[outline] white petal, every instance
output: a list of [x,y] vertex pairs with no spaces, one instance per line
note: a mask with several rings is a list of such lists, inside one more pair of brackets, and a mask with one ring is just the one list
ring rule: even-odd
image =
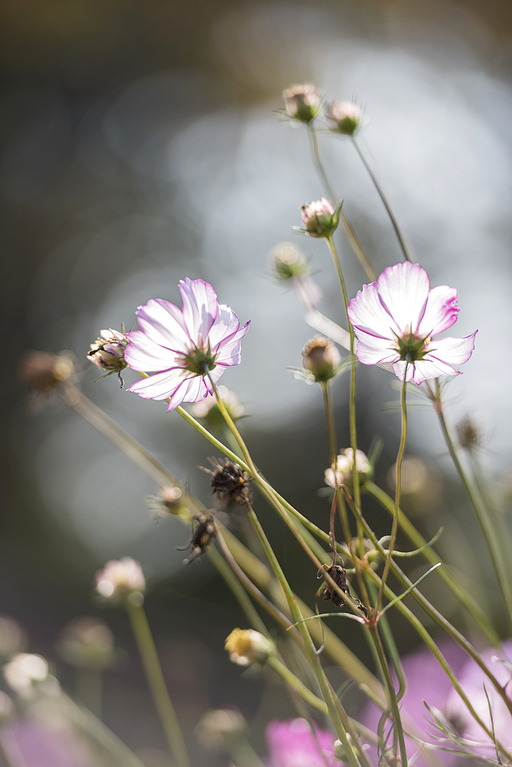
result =
[[172,350],[179,352],[189,351],[191,344],[180,310],[174,305],[162,299],[152,299],[144,306],[139,306],[137,313],[138,322],[145,334],[155,343]]
[[[411,381],[418,385],[425,381],[445,375],[460,375],[451,366],[436,360],[428,360],[424,359],[407,365],[407,381]],[[398,378],[403,381],[406,363],[405,361],[399,361],[393,365],[393,371]]]
[[209,393],[205,385],[203,377],[199,376],[195,376],[185,381],[176,389],[171,398],[168,405],[167,412],[173,410],[184,402],[194,402],[202,400]]
[[225,305],[219,305],[217,316],[210,330],[209,336],[209,340],[212,352],[215,352],[219,343],[225,338],[231,335],[239,329],[240,325],[239,319],[229,306]]
[[398,327],[393,318],[381,302],[378,291],[377,283],[363,285],[362,291],[358,291],[356,297],[349,302],[348,310],[349,318],[354,328],[357,336],[359,329],[369,334],[383,338],[390,339],[394,339],[396,334],[401,334],[401,329]]
[[400,335],[409,330],[415,334],[424,315],[429,294],[430,283],[426,271],[418,264],[412,264],[408,262],[404,262],[385,269],[378,279],[377,284],[380,300],[388,311],[394,318],[400,330]]
[[180,282],[179,288],[182,300],[184,320],[192,341],[202,347],[205,345],[210,330],[217,316],[218,310],[218,302],[216,294],[212,286],[202,280],[191,280],[187,278]]
[[386,338],[376,337],[358,330],[358,340],[356,346],[356,355],[358,360],[363,364],[370,365],[382,363],[389,363],[396,362],[399,358],[399,353],[393,346],[393,342]]
[[126,361],[131,368],[137,371],[150,372],[155,372],[169,369],[175,367],[179,364],[179,358],[174,351],[169,350],[154,342],[142,331],[133,331],[125,335],[129,338],[129,343],[125,351],[124,356]]
[[472,354],[475,344],[475,338],[477,331],[472,334],[463,338],[454,338],[434,339],[428,345],[428,352],[425,359],[432,359],[439,360],[451,365],[458,365],[463,364],[469,360]]
[[241,360],[241,341],[247,332],[249,327],[250,321],[245,326],[220,342],[217,353],[216,362],[217,365],[231,366],[239,364]]
[[450,327],[456,322],[459,309],[457,305],[457,290],[446,286],[438,286],[430,291],[424,316],[419,325],[417,331],[418,335],[426,337],[439,334]]
[[178,387],[187,379],[183,374],[183,368],[179,368],[172,370],[167,370],[148,377],[138,381],[129,387],[129,391],[136,393],[143,398],[150,399],[161,400],[166,399],[171,396]]

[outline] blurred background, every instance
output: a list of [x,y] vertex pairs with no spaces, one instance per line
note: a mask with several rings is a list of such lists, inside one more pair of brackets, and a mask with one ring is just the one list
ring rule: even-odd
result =
[[[192,735],[199,718],[210,707],[234,703],[254,725],[255,745],[260,746],[265,719],[293,714],[286,699],[265,675],[245,680],[223,650],[224,637],[245,618],[206,558],[184,569],[177,546],[186,543],[188,531],[172,518],[154,519],[144,499],[159,488],[58,399],[35,411],[14,371],[24,349],[74,353],[82,391],[148,448],[208,505],[209,478],[197,468],[215,453],[177,414],[166,414],[164,405],[121,391],[115,376],[99,382],[85,355],[102,328],[132,327],[136,306],[155,296],[179,303],[178,280],[205,278],[244,321],[252,319],[240,366],[227,372],[222,382],[237,393],[246,408],[243,433],[265,475],[306,515],[325,527],[328,501],[318,495],[328,458],[320,391],[293,378],[288,368],[301,365],[300,349],[315,332],[305,324],[297,297],[274,281],[268,254],[300,221],[299,205],[322,196],[303,129],[280,120],[281,90],[293,82],[314,82],[329,98],[356,99],[366,107],[361,142],[391,201],[417,260],[428,270],[432,283],[458,287],[461,311],[454,336],[479,331],[474,358],[447,390],[452,425],[469,413],[483,427],[482,465],[504,515],[509,512],[512,446],[510,380],[512,193],[512,6],[500,0],[433,0],[269,2],[145,0],[5,0],[0,9],[2,84],[0,188],[3,245],[1,289],[6,334],[2,359],[2,514],[0,524],[0,611],[17,619],[27,631],[29,649],[47,657],[68,692],[76,694],[76,674],[55,649],[62,627],[80,615],[100,616],[114,632],[118,660],[104,676],[103,720],[151,767],[166,763],[165,746],[123,613],[94,604],[91,585],[94,572],[109,559],[129,555],[139,559],[152,582],[147,607],[173,698],[180,700],[180,715],[197,764],[221,764],[223,757],[203,751]],[[459,490],[432,409],[411,409],[408,456],[417,459],[404,505],[428,538],[444,525],[438,548],[472,586],[503,632],[497,591],[469,504]],[[378,271],[402,259],[386,214],[349,141],[321,135],[321,152],[332,183]],[[376,479],[384,488],[398,447],[399,413],[384,406],[398,396],[384,370],[359,368],[359,443],[367,451],[376,435],[385,441]],[[299,594],[313,606],[318,582],[270,510],[260,503],[262,518]],[[298,238],[323,293],[320,310],[342,323],[343,313],[327,250],[321,241]],[[367,280],[340,233],[338,242],[351,296]],[[335,388],[340,446],[348,445],[347,381],[342,377]],[[434,578],[424,588],[455,623],[466,628],[452,604],[438,595]],[[388,517],[367,504],[379,533],[388,532]],[[398,636],[404,654],[417,640],[405,625]],[[343,626],[344,640],[360,649],[358,630]]]

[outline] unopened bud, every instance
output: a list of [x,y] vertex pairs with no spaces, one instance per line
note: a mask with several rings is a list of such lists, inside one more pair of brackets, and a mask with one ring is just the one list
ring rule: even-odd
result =
[[[195,418],[203,420],[213,429],[217,431],[221,431],[225,424],[224,417],[221,412],[215,395],[208,394],[206,398],[201,401],[196,403],[191,407],[191,411]],[[219,395],[231,418],[235,422],[244,415],[244,408],[235,393],[229,390],[226,386],[220,385],[218,388]]]
[[127,365],[124,355],[128,340],[124,334],[118,331],[111,329],[105,329],[100,331],[100,336],[94,343],[90,344],[90,350],[87,354],[87,359],[101,369],[106,371],[106,375],[113,373],[117,373],[121,381],[120,373]]
[[332,131],[351,136],[355,135],[362,122],[362,109],[353,102],[345,101],[338,101],[332,103],[327,107],[326,116]]
[[273,270],[277,278],[281,281],[287,281],[299,277],[304,277],[308,272],[308,266],[307,261],[302,251],[298,246],[290,242],[284,241],[277,244],[270,252],[270,259]]
[[247,723],[244,717],[238,710],[228,709],[219,709],[209,711],[203,716],[196,728],[196,736],[201,746],[207,749],[219,749],[231,746],[242,738],[247,729]]
[[304,368],[312,373],[316,382],[322,383],[327,381],[334,377],[336,370],[342,362],[340,353],[334,343],[329,339],[320,336],[316,336],[306,344],[302,350],[303,362]]
[[341,206],[334,208],[331,202],[323,196],[320,200],[314,201],[301,206],[301,215],[304,229],[298,230],[314,238],[330,237],[337,228],[339,219],[339,214]]
[[317,116],[320,110],[322,98],[318,90],[312,84],[297,84],[291,86],[283,91],[283,96],[285,103],[285,112],[292,119],[308,124]]
[[57,644],[57,649],[62,658],[69,664],[79,668],[85,668],[97,670],[102,670],[111,666],[114,659],[114,637],[109,627],[104,622],[92,617],[83,617],[72,621],[64,628]]
[[[352,448],[347,448],[337,456],[336,467],[334,471],[331,467],[325,471],[325,483],[332,487],[338,487],[343,484],[350,488],[353,483],[353,452]],[[372,467],[365,453],[356,449],[356,469],[358,473],[361,485],[372,476]]]
[[98,571],[95,576],[95,587],[97,592],[103,597],[107,599],[120,600],[128,599],[133,602],[140,602],[145,588],[145,580],[141,565],[130,557],[125,557],[118,561],[114,560],[109,561],[102,570]]
[[273,648],[271,642],[261,633],[251,629],[246,631],[236,627],[227,638],[225,642],[225,648],[228,652],[231,661],[239,665],[246,666],[253,664],[264,664],[268,658]]

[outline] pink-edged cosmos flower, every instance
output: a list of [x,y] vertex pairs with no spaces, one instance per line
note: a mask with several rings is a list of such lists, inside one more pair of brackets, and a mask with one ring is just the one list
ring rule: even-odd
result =
[[444,375],[460,375],[452,366],[466,363],[473,353],[476,332],[464,338],[433,338],[450,327],[456,322],[458,312],[457,299],[457,290],[446,286],[439,286],[430,290],[430,282],[426,271],[418,264],[406,262],[397,264],[384,270],[376,282],[364,286],[349,303],[348,314],[358,340],[356,348],[356,356],[361,363],[368,365],[391,362],[395,375],[401,380],[412,381],[417,384]]
[[239,364],[241,357],[240,346],[241,340],[248,330],[249,322],[241,328],[237,315],[226,305],[219,305],[216,293],[211,285],[203,281],[186,279],[178,284],[182,300],[182,309],[162,299],[152,299],[144,306],[138,307],[137,316],[141,329],[125,334],[130,341],[124,355],[131,369],[154,374],[130,386],[129,390],[144,398],[159,400],[169,399],[168,412],[185,402],[198,402],[213,392],[208,376],[217,383],[227,367]]

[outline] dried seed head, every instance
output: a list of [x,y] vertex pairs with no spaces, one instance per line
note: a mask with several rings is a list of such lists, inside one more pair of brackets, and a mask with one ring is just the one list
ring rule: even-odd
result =
[[272,645],[268,639],[259,632],[251,629],[247,630],[242,630],[236,627],[227,638],[225,642],[225,648],[229,653],[230,660],[239,665],[247,666],[255,663],[261,665],[265,663],[273,649]]
[[457,423],[456,428],[459,443],[460,447],[471,452],[471,451],[481,449],[485,443],[485,431],[481,424],[476,418],[472,417],[468,414]]
[[237,504],[244,505],[250,501],[251,496],[249,491],[250,475],[239,466],[228,459],[227,458],[223,464],[218,461],[212,460],[211,462],[215,471],[203,469],[212,476],[211,483],[212,488],[218,499],[228,504],[231,502]]
[[308,342],[301,352],[303,359],[304,368],[308,370],[313,374],[315,381],[320,383],[325,382],[333,378],[342,360],[337,348],[333,342],[329,339],[321,336],[316,336]]
[[[348,595],[350,594],[349,585],[347,580],[345,568],[340,565],[333,565],[329,566],[324,564],[321,570],[318,571],[317,578],[324,577],[324,573],[326,572],[336,584],[342,592]],[[339,593],[327,580],[324,587],[324,601],[331,601],[337,607],[341,607],[345,605],[345,602]]]
[[190,542],[185,547],[177,547],[177,549],[182,551],[191,548],[191,556],[184,560],[184,565],[198,559],[200,555],[205,551],[215,536],[215,528],[212,513],[202,513],[194,516],[193,521],[195,524]]
[[55,355],[49,353],[36,351],[28,351],[20,360],[18,370],[20,377],[31,391],[32,405],[37,408],[43,406],[51,399],[58,387],[70,380],[75,370],[73,353],[65,351]]

